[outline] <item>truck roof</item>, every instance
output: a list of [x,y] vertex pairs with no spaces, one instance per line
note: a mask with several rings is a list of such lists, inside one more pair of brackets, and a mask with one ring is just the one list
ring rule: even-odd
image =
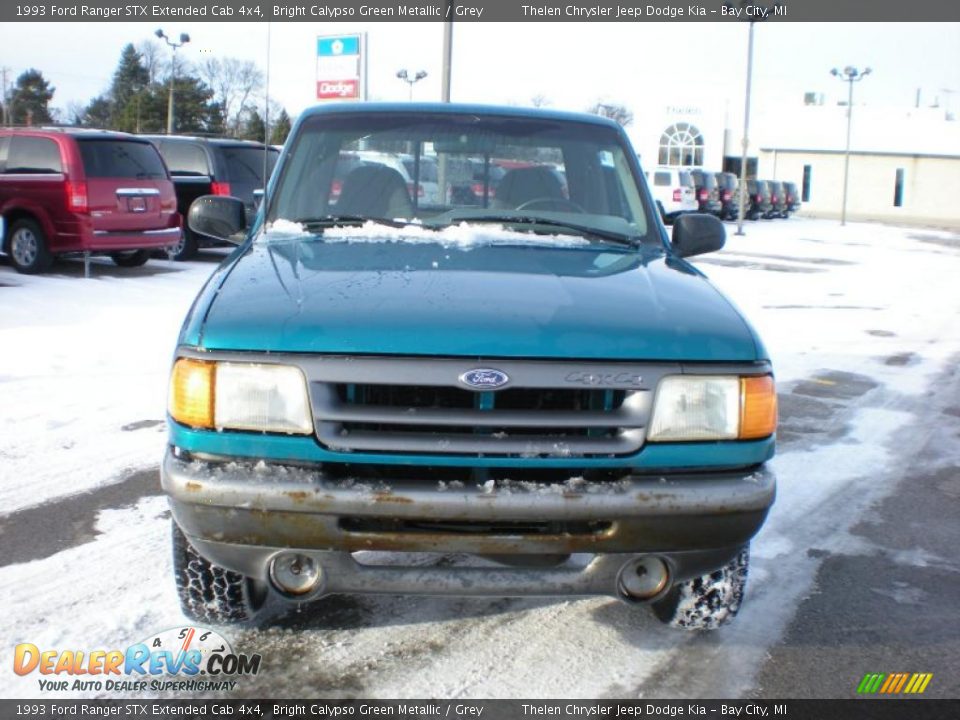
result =
[[521,107],[474,104],[403,102],[345,102],[326,105],[317,105],[303,111],[302,118],[318,115],[357,113],[474,114],[486,116],[551,119],[572,122],[587,123],[620,129],[619,125],[612,120],[596,115],[586,113]]

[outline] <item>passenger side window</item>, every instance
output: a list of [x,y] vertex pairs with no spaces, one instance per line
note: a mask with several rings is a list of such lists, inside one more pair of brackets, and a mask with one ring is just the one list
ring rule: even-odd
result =
[[10,174],[18,173],[29,174],[38,174],[61,173],[62,167],[59,148],[56,142],[47,138],[19,136],[14,136],[10,144],[8,160],[4,172]]
[[195,144],[162,142],[160,146],[160,152],[166,162],[171,175],[192,176],[207,176],[211,174],[208,166],[207,155],[201,147]]
[[654,186],[671,186],[671,176],[669,172],[654,172]]

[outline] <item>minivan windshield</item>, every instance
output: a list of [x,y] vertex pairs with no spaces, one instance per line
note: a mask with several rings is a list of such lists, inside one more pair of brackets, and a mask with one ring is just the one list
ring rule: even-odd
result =
[[572,234],[583,238],[636,243],[655,235],[649,212],[617,130],[603,125],[550,118],[441,113],[359,113],[318,114],[303,121],[272,192],[266,218],[268,224],[279,221],[300,223],[306,231],[322,234],[325,228],[371,221],[392,225],[416,224],[419,232],[463,224],[496,225],[546,236]]

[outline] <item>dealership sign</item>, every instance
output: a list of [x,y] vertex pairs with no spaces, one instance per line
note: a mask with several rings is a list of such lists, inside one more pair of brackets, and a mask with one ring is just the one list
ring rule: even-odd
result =
[[350,35],[318,36],[316,50],[317,55],[316,96],[318,100],[362,100],[364,87],[366,38],[360,34]]

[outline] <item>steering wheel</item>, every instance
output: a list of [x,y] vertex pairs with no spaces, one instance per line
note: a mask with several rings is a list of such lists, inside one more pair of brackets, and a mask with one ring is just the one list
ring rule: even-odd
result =
[[529,200],[514,208],[518,211],[535,209],[550,210],[571,211],[579,213],[586,213],[585,209],[580,205],[573,201],[563,198],[544,196]]

